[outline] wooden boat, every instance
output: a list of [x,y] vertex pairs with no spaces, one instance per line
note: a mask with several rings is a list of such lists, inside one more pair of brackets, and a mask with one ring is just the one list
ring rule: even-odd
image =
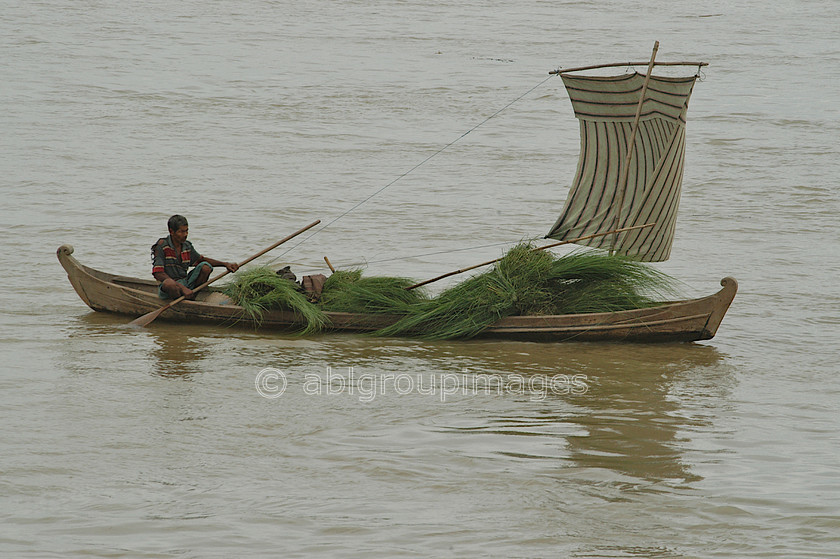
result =
[[[713,295],[701,298],[667,303],[659,306],[619,312],[545,316],[512,316],[501,319],[482,332],[481,337],[487,337],[529,341],[623,341],[646,342],[691,341],[710,339],[714,336],[737,291],[737,281],[728,276],[721,281],[722,289]],[[157,293],[157,282],[106,273],[81,265],[73,255],[74,249],[68,244],[57,249],[57,256],[77,294],[91,309],[136,317],[159,308],[163,304]],[[258,325],[238,305],[213,303],[220,298],[219,290],[211,286],[197,294],[196,301],[185,301],[164,312],[158,320],[212,323],[227,326],[256,327],[283,330],[293,330],[300,326],[293,312],[281,311],[268,311]],[[392,324],[399,317],[383,315],[326,312],[330,323],[329,330],[337,332],[370,332]]]
[[[678,77],[653,76],[654,66],[706,66],[703,62],[656,62],[657,41],[645,74],[636,72],[613,75],[592,75],[591,70],[638,65],[647,63],[604,64],[550,72],[562,78],[580,126],[581,148],[577,172],[563,209],[546,238],[600,248],[644,262],[667,261],[673,241],[685,159],[685,130],[688,101],[698,74]],[[666,341],[693,341],[713,338],[738,289],[735,278],[725,277],[720,291],[707,297],[618,312],[546,316],[511,316],[500,319],[481,332],[480,337],[541,341],[587,340]],[[58,257],[78,295],[93,309],[138,316],[160,308],[156,282],[112,275],[80,265],[72,255],[73,249],[66,244],[58,249]],[[212,288],[200,293],[195,301],[186,301],[162,313],[163,319],[257,326],[238,305],[215,303],[221,295]],[[400,318],[396,316],[327,312],[331,331],[369,332],[388,326]],[[293,312],[267,311],[259,327],[293,329],[299,325]],[[432,281],[477,267],[473,266],[423,282]]]

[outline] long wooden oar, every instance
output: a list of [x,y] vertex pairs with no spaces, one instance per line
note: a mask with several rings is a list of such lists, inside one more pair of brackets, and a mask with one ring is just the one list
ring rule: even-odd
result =
[[[142,327],[147,325],[156,319],[163,312],[184,300],[187,296],[183,296],[172,301],[156,310],[139,317],[131,322],[128,326],[138,327]],[[316,221],[277,242],[269,247],[253,255],[242,262],[238,265],[241,267],[309,229],[320,223],[320,219]],[[223,277],[230,272],[226,269],[224,272],[193,289],[193,293],[197,292]]]
[[[654,226],[657,223],[649,223],[644,225],[634,226],[590,235],[569,240],[562,241],[544,246],[532,249],[532,251],[539,251],[558,246],[577,242],[593,238],[612,234],[616,234],[627,231],[645,228]],[[441,279],[462,273],[473,269],[492,264],[502,259],[502,257],[461,269],[453,271],[413,285],[406,288],[406,290],[411,290],[437,281]]]

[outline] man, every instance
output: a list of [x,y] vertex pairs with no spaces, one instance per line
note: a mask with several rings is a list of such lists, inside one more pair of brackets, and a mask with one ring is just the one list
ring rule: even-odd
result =
[[[188,233],[188,223],[185,217],[178,215],[173,215],[168,221],[169,236],[158,240],[151,248],[152,272],[155,279],[160,283],[158,294],[163,299],[176,299],[183,296],[191,300],[195,298],[193,289],[207,281],[209,277],[213,267],[224,267],[231,272],[237,271],[239,267],[236,263],[224,262],[200,255],[187,239]],[[194,266],[193,270],[189,271],[190,266]]]

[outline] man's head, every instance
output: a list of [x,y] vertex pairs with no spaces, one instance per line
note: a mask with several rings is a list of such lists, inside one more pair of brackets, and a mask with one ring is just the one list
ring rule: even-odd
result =
[[187,219],[183,216],[176,214],[169,218],[168,223],[168,229],[173,240],[177,243],[182,243],[187,239],[188,233],[188,224]]

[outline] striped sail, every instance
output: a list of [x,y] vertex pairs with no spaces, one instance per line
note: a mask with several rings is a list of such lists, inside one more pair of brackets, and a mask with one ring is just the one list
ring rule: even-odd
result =
[[[645,75],[634,73],[613,77],[570,75],[561,74],[580,124],[581,151],[576,175],[561,215],[545,238],[564,240],[655,222],[655,226],[617,234],[615,251],[642,261],[654,262],[668,260],[673,239],[683,173],[685,144],[685,119],[688,102],[696,77],[671,78],[651,76],[641,113],[639,126],[632,150],[627,183],[623,196],[618,191],[622,167],[625,163],[629,143]],[[610,248],[616,235],[607,235],[579,242],[591,247]]]

